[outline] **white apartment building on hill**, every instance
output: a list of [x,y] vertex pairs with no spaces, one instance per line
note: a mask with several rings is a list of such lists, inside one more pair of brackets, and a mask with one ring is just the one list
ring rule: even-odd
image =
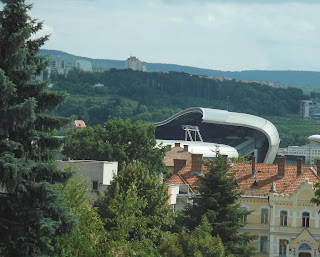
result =
[[134,56],[130,56],[127,60],[126,58],[125,64],[125,68],[127,69],[131,69],[137,71],[146,71],[146,67],[142,65],[140,60],[136,57]]

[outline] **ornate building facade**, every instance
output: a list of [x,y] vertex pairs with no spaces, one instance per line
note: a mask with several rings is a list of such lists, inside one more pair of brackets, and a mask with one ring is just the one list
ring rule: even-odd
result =
[[[296,165],[286,165],[285,158],[278,158],[278,164],[257,164],[254,156],[251,163],[230,163],[229,172],[235,174],[237,183],[242,194],[238,201],[241,207],[251,211],[251,214],[243,218],[248,224],[242,229],[242,233],[246,233],[257,235],[257,239],[251,243],[256,249],[256,256],[285,257],[303,257],[320,256],[320,222],[319,207],[310,201],[315,195],[314,184],[320,179],[320,161],[316,167],[304,166],[299,158]],[[192,160],[188,162],[178,158],[173,160],[175,165],[173,175],[167,182],[170,196],[169,203],[173,205],[174,210],[182,209],[186,204],[190,203],[193,195],[196,194],[199,183],[198,175],[202,173],[200,155],[192,155]]]

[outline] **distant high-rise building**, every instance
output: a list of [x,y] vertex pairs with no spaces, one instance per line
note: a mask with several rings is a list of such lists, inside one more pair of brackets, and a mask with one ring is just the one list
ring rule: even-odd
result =
[[53,66],[51,67],[58,69],[64,69],[65,67],[65,61],[60,57],[62,56],[58,56],[53,62]]
[[146,71],[146,67],[142,65],[140,60],[134,56],[130,56],[126,61],[125,63],[125,67],[126,69],[130,69],[140,71]]
[[92,71],[92,65],[90,61],[82,60],[78,60],[77,59],[76,64],[75,66],[81,70],[86,71]]
[[47,67],[48,74],[48,78],[52,77],[50,76],[55,74],[67,76],[68,73],[70,69],[65,67],[65,61],[60,57],[62,56],[58,56],[53,60],[52,67]]
[[302,119],[305,120],[309,119],[314,120],[320,120],[320,102],[316,102],[311,100],[302,100],[300,106],[300,111]]

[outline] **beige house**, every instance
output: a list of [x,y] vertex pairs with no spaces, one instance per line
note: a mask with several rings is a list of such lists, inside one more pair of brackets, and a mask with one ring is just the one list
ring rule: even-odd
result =
[[[239,200],[240,206],[253,212],[246,217],[242,217],[248,223],[241,231],[259,236],[252,244],[257,250],[256,256],[284,257],[295,256],[303,257],[320,256],[320,222],[319,207],[310,202],[315,192],[313,187],[320,177],[320,161],[316,167],[303,166],[301,158],[297,160],[297,165],[286,165],[285,158],[278,158],[278,164],[256,164],[254,157],[251,163],[231,163],[229,171],[236,174],[236,179],[239,186],[243,193]],[[169,203],[175,203],[175,209],[182,209],[186,203],[190,202],[190,197],[197,192],[198,181],[199,167],[201,164],[199,155],[192,155],[192,161],[187,163],[181,168],[181,160],[174,163],[180,166],[176,168],[174,174],[167,182],[170,196]],[[187,193],[183,194],[181,190],[177,193],[175,187],[181,188],[185,187],[188,188]]]
[[113,177],[117,174],[118,168],[118,162],[99,161],[89,160],[74,160],[70,161],[58,161],[58,167],[64,170],[67,166],[72,168],[78,170],[77,174],[83,178],[84,180],[88,182],[88,190],[87,194],[95,200],[97,200],[98,196],[98,191],[105,192],[113,179]]

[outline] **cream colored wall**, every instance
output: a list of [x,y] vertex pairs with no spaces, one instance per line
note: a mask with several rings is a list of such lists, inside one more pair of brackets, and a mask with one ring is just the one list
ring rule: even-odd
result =
[[[311,253],[311,256],[320,256],[318,249],[320,244],[320,240],[319,207],[312,203],[309,202],[314,195],[314,190],[311,183],[310,184],[307,179],[292,195],[282,195],[271,193],[265,197],[258,197],[242,196],[239,200],[240,205],[248,209],[253,212],[248,217],[248,223],[241,231],[257,235],[258,239],[252,242],[251,245],[258,249],[256,256],[279,256],[279,243],[280,239],[285,239],[289,241],[289,245],[287,245],[287,252],[286,256],[299,256],[299,247],[304,243],[306,243],[313,249],[309,251],[304,250],[300,252],[307,252]],[[268,236],[268,253],[266,254],[260,253],[260,236]],[[309,227],[307,228],[302,227],[302,212],[310,212]],[[287,222],[287,226],[280,226],[280,213],[282,210],[287,211],[288,217]],[[268,224],[261,224],[261,209],[265,208],[269,210],[268,217]]]
[[[99,190],[103,193],[107,190],[108,185],[110,185],[110,181],[114,178],[112,177],[117,174],[117,170],[118,164],[117,162],[89,161],[81,160],[76,160],[74,161],[58,161],[58,168],[64,169],[68,166],[77,171],[77,173],[82,179],[88,183],[88,190],[87,194],[95,200],[99,199],[98,198],[98,192]],[[98,191],[94,191],[92,187],[93,185],[93,181],[98,181]]]

